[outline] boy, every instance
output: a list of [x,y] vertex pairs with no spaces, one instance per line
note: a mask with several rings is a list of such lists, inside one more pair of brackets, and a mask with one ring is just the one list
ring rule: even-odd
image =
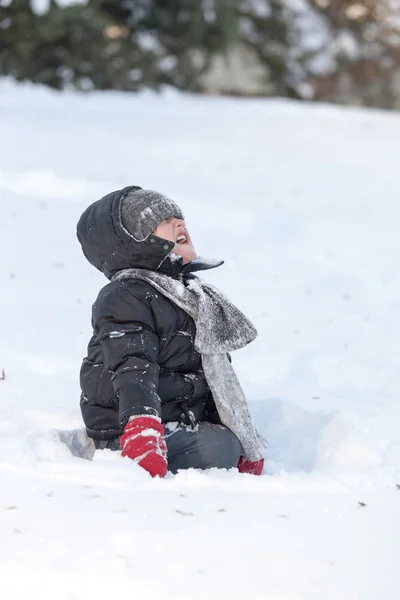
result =
[[246,400],[230,362],[229,351],[242,347],[254,339],[257,333],[251,323],[222,293],[192,274],[223,264],[198,260],[180,208],[164,195],[135,186],[130,186],[106,196],[89,207],[78,221],[77,234],[86,258],[111,281],[100,292],[92,311],[93,334],[81,370],[81,409],[87,432],[98,449],[110,448],[133,460],[153,476],[164,477],[168,471],[190,468],[238,468],[240,472],[261,475],[266,442],[253,427]]

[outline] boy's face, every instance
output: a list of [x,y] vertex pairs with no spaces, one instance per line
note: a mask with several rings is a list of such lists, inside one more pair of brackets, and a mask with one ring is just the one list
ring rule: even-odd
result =
[[185,264],[195,259],[197,255],[184,221],[175,217],[171,217],[159,224],[153,233],[159,237],[175,243],[175,246],[173,252],[182,257],[184,265]]

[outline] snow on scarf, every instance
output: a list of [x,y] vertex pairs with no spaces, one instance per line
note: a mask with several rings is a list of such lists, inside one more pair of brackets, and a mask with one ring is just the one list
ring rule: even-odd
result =
[[133,268],[124,270],[114,275],[113,279],[136,278],[147,282],[190,315],[196,324],[195,349],[201,354],[204,373],[213,396],[222,423],[238,436],[247,459],[255,461],[263,457],[267,444],[266,440],[256,429],[253,424],[246,399],[236,374],[227,355],[228,352],[241,348],[255,339],[257,332],[253,325],[238,308],[233,305],[225,295],[213,286],[197,277],[183,281],[174,279],[166,275],[150,270]]

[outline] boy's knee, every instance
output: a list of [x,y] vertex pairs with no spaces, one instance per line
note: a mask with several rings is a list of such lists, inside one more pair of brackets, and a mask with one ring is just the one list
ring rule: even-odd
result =
[[219,425],[216,425],[206,422],[199,423],[196,431],[192,431],[188,429],[181,429],[167,438],[169,468],[173,473],[180,469],[195,468],[199,469],[218,468],[230,469],[237,466],[242,452],[241,444],[235,434],[227,428]]
[[224,463],[220,468],[228,468],[226,469],[237,467],[240,457],[242,453],[242,448],[239,440],[235,434],[229,429],[225,428],[224,434],[221,438],[221,449],[220,460]]

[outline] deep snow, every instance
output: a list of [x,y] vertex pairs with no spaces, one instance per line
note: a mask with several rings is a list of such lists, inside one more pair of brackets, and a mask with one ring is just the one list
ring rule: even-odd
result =
[[[398,309],[400,298],[398,141],[400,134],[400,116],[376,112],[274,101],[213,99],[178,95],[62,94],[3,81],[0,85],[0,278],[0,365],[7,377],[0,385],[0,582],[7,599],[75,600],[124,596],[144,599],[191,598],[301,600],[397,600],[400,583],[400,367]],[[190,230],[201,255],[225,259],[225,265],[205,277],[223,289],[258,326],[258,340],[232,356],[259,426],[270,442],[264,477],[241,476],[236,472],[184,472],[156,482],[128,460],[106,451],[92,457],[80,428],[78,371],[90,333],[90,307],[105,279],[86,263],[75,238],[75,224],[82,210],[100,195],[129,183],[154,188],[174,197],[184,208]]]

